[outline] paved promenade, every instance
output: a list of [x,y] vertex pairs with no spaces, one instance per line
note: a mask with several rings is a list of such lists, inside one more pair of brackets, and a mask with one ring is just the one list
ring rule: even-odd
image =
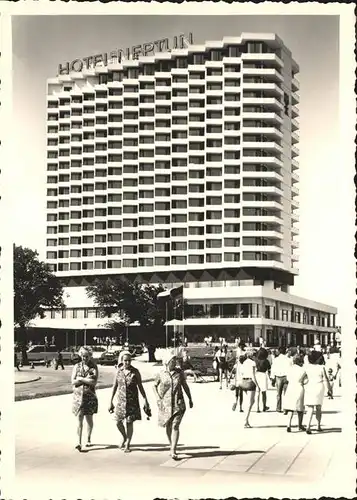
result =
[[[254,411],[251,416],[252,429],[243,429],[243,414],[232,411],[233,393],[228,390],[220,391],[216,383],[190,384],[195,407],[187,412],[182,423],[178,462],[170,460],[164,429],[157,427],[157,417],[151,382],[145,385],[153,410],[153,419],[135,423],[132,454],[125,454],[118,449],[119,435],[111,416],[107,411],[110,389],[99,390],[99,413],[96,417],[92,448],[83,453],[73,450],[76,443],[76,422],[71,413],[71,394],[34,400],[16,402],[16,461],[18,498],[36,499],[49,498],[113,499],[195,497],[270,497],[309,498],[325,496],[343,496],[353,499],[355,484],[349,477],[349,468],[345,462],[345,436],[341,430],[340,397],[330,400],[326,399],[324,405],[323,426],[324,432],[307,435],[294,429],[290,435],[286,431],[286,416],[271,411],[259,414]],[[275,392],[269,390],[268,405],[274,409]]]

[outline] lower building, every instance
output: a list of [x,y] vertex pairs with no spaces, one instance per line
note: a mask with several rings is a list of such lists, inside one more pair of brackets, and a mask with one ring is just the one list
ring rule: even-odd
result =
[[[261,338],[270,346],[313,346],[318,340],[323,346],[335,342],[337,333],[336,320],[337,308],[290,294],[288,290],[276,289],[273,281],[267,281],[259,285],[250,280],[238,281],[201,281],[184,283],[183,294],[185,305],[183,318],[170,320],[167,324],[170,339],[175,331],[186,337],[189,342],[202,342],[205,337],[211,336],[216,340],[222,336],[229,342],[233,342],[238,337],[247,342],[258,344]],[[46,312],[45,318],[34,321],[29,335],[36,342],[42,341],[44,337],[61,337],[61,342],[69,345],[90,344],[104,338],[114,336],[108,325],[112,318],[102,317],[100,311],[88,297],[84,286],[73,286],[65,288],[64,298],[67,307],[62,310],[50,310]],[[139,326],[131,325],[124,334],[135,342],[145,341],[145,333]],[[167,288],[175,288],[180,283],[166,283]]]

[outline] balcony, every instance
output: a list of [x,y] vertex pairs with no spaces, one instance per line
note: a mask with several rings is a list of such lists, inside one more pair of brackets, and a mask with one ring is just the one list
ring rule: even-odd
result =
[[300,138],[299,134],[295,133],[297,132],[292,132],[291,136],[292,142],[293,145],[298,143],[300,142]]
[[[277,143],[273,141],[260,141],[252,142],[254,141],[250,142],[242,142],[242,148],[247,149],[254,149],[258,150],[265,149],[272,151],[273,150],[281,154],[283,153],[283,150],[281,146]],[[244,137],[243,135],[243,139],[244,141]]]
[[293,210],[295,210],[299,209],[299,203],[296,199],[296,197],[293,197],[291,201],[291,205]]
[[298,183],[300,180],[300,178],[298,174],[294,171],[293,173],[292,171],[292,183]]
[[294,132],[300,129],[300,126],[298,121],[294,118],[291,121],[292,131]]
[[243,230],[242,234],[241,232],[241,237],[251,237],[258,238],[256,237],[269,238],[275,238],[281,240],[284,238],[283,234],[273,230],[253,230],[249,231]]
[[[283,61],[274,53],[244,53],[240,56],[244,62],[249,62],[247,61],[255,62],[253,61],[259,62],[263,60],[266,61],[271,61],[276,63],[281,67],[283,67]],[[243,68],[244,70],[244,65]]]
[[242,130],[243,134],[268,135],[274,136],[280,139],[284,138],[282,133],[278,128],[272,127],[259,126],[253,127],[248,127],[244,126],[244,122],[243,125]]
[[295,171],[299,169],[299,162],[294,158],[292,158],[291,162],[292,168],[292,170],[295,174]]
[[260,201],[241,200],[241,206],[244,208],[269,208],[273,209],[282,210],[283,208],[283,204],[278,201],[271,200],[267,201],[263,201],[259,200]]
[[269,91],[269,93],[273,93],[278,94],[281,98],[284,94],[284,93],[280,87],[275,83],[261,82],[257,83],[253,82],[243,82],[243,90],[250,90],[265,91]]
[[274,268],[281,269],[285,270],[286,268],[284,264],[280,261],[272,257],[268,260],[242,260],[241,266],[242,264],[246,267],[259,267]]
[[[258,222],[269,223],[269,222],[278,224],[282,225],[283,220],[279,217],[275,215],[269,214],[267,215],[241,215],[241,221],[242,223],[247,222],[252,222],[250,223]],[[240,236],[242,236],[242,234],[240,231]]]
[[299,90],[300,89],[300,85],[299,81],[295,78],[293,78],[291,82],[292,86],[292,91],[295,92]]
[[[274,107],[278,109],[279,110],[283,110],[284,107],[282,103],[278,99],[271,97],[243,97],[242,102],[243,102],[243,106],[246,105],[269,105],[270,107]],[[256,114],[255,117],[256,119]]]
[[280,246],[272,245],[243,245],[240,249],[244,252],[262,252],[276,254],[283,254],[283,250]]
[[250,111],[248,112],[243,110],[242,115],[242,119],[259,120],[269,121],[276,122],[280,124],[282,124],[283,121],[281,117],[277,114],[273,112],[268,112],[254,111]]
[[253,185],[251,186],[242,184],[244,185],[240,188],[243,193],[262,193],[273,194],[273,193],[279,196],[283,196],[284,194],[283,190],[280,189],[275,186],[261,186]]
[[[246,156],[244,155],[241,161],[244,163],[255,163],[253,164],[259,163],[263,163],[268,165],[272,165],[280,167],[283,167],[283,162],[277,158],[273,156]],[[263,171],[259,173],[263,174]]]
[[293,93],[291,97],[292,99],[292,104],[295,105],[299,104],[300,100],[300,98],[299,94],[295,93]]
[[[280,182],[283,181],[283,177],[280,173],[273,171],[243,171],[242,176],[244,180],[244,178],[251,179],[262,179],[260,178],[268,179],[272,179],[276,180]],[[244,186],[243,186],[242,190],[245,190]]]
[[299,156],[300,153],[298,148],[296,146],[292,146],[292,147],[291,151],[292,155],[293,158],[297,156]]
[[294,222],[298,222],[300,219],[299,215],[294,212],[291,212],[291,220]]
[[297,107],[293,105],[291,108],[292,118],[294,119],[298,117],[299,117],[299,111]]

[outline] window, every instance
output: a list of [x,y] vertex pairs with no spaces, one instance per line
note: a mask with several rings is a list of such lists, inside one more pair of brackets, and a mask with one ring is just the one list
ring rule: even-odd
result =
[[171,261],[172,261],[172,265],[187,265],[187,257],[185,256],[172,256]]

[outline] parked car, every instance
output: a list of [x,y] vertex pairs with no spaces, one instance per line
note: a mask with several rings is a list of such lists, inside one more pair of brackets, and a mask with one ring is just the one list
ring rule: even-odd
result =
[[102,353],[101,353],[100,357],[96,359],[96,363],[103,365],[108,365],[112,366],[116,365],[118,358],[118,353],[114,352],[106,351]]
[[97,345],[93,345],[95,346],[88,346],[92,351],[92,355],[94,360],[98,361],[98,360],[104,352],[107,352],[107,349],[103,346]]
[[[51,345],[47,346],[43,345],[32,345],[27,351],[27,358],[30,363],[41,362],[50,362],[57,357],[58,349],[55,345]],[[65,349],[61,351],[64,364],[65,363],[70,363],[74,364],[81,360],[77,353],[69,349]]]

